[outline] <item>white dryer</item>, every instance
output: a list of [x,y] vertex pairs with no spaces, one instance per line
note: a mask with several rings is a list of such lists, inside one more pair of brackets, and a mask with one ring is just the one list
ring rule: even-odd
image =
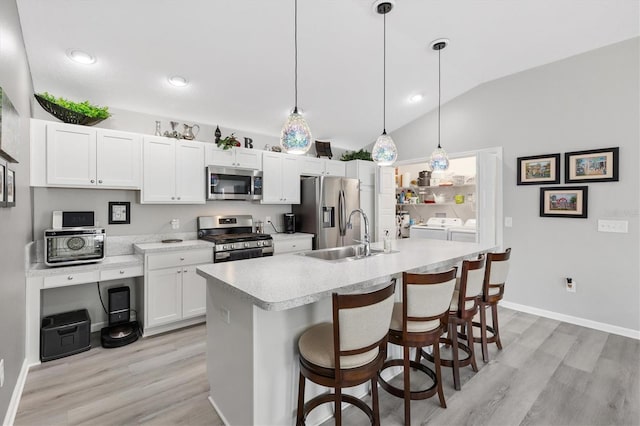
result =
[[463,223],[461,219],[457,218],[448,218],[432,217],[427,220],[426,224],[419,224],[411,226],[410,231],[410,238],[423,238],[443,240],[448,240],[448,229],[452,227],[461,227]]
[[454,227],[448,228],[447,233],[448,234],[447,239],[453,241],[470,242],[477,243],[477,226],[476,219],[470,219],[465,222],[463,226],[459,227]]

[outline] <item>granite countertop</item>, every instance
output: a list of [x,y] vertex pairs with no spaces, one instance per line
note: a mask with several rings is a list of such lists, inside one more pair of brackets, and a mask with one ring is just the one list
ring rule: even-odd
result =
[[314,235],[315,234],[305,233],[271,233],[270,235],[274,241],[282,241],[292,239],[311,237],[311,239]]
[[134,249],[136,253],[143,254],[172,251],[181,250],[194,250],[214,247],[212,242],[201,240],[185,240],[185,241],[174,243],[166,243],[158,242],[134,244]]
[[26,273],[26,277],[51,276],[69,274],[93,271],[98,271],[108,269],[114,269],[135,266],[143,266],[143,258],[139,255],[121,255],[119,256],[109,256],[100,262],[76,265],[54,267],[50,267],[43,263],[31,263]]
[[[334,291],[348,292],[364,289],[383,282],[405,271],[424,272],[451,266],[466,258],[476,257],[478,253],[494,248],[471,243],[424,239],[393,240],[394,252],[353,261],[333,262],[295,254],[288,254],[244,260],[240,262],[226,262],[199,266],[197,270],[199,275],[223,285],[243,298],[263,309],[276,311],[289,309],[311,303],[330,296]],[[371,247],[381,249],[381,243],[374,243]]]

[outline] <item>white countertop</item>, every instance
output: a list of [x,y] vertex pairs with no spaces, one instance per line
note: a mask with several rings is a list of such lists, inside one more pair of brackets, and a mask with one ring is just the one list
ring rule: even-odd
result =
[[52,276],[64,274],[69,274],[108,269],[114,269],[135,266],[143,266],[143,258],[139,255],[121,255],[119,256],[109,256],[100,262],[68,266],[50,267],[42,263],[32,263],[26,273],[26,277],[48,276]]
[[[404,271],[423,272],[452,265],[466,258],[471,258],[494,247],[482,247],[478,244],[426,239],[404,239],[393,241],[395,252],[347,262],[332,262],[294,254],[289,254],[199,266],[197,270],[199,275],[222,284],[257,306],[265,310],[284,310],[311,303],[329,296],[336,291],[346,292],[363,289],[383,282]],[[380,242],[371,246],[382,249]]]
[[304,238],[311,238],[315,235],[314,234],[306,233],[271,233],[270,235],[274,241],[281,241],[293,239]]
[[213,247],[213,243],[202,240],[186,240],[176,243],[163,243],[159,241],[158,242],[148,243],[134,244],[134,249],[136,253],[146,254],[150,253],[183,250],[193,250]]

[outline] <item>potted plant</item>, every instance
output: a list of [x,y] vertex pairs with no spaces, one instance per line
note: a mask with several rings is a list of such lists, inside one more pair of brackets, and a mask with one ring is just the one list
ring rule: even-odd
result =
[[348,151],[342,154],[340,160],[343,161],[358,160],[373,161],[370,152],[366,150],[362,149],[361,149],[357,151]]
[[240,147],[241,143],[237,140],[233,132],[230,135],[222,139],[220,139],[216,140],[216,145],[224,150],[226,150],[230,149],[234,147]]
[[74,102],[61,97],[57,98],[47,92],[34,95],[37,101],[44,109],[55,117],[66,123],[86,125],[93,125],[105,119],[111,117],[107,107],[102,107],[90,104],[88,101],[80,102]]

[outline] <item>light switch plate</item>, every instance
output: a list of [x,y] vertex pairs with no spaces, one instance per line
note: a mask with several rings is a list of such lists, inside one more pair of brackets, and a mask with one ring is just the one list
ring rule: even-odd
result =
[[504,226],[509,228],[513,226],[513,222],[512,217],[505,217],[504,220]]
[[628,221],[624,220],[607,220],[599,219],[598,222],[598,232],[623,233],[628,233]]

